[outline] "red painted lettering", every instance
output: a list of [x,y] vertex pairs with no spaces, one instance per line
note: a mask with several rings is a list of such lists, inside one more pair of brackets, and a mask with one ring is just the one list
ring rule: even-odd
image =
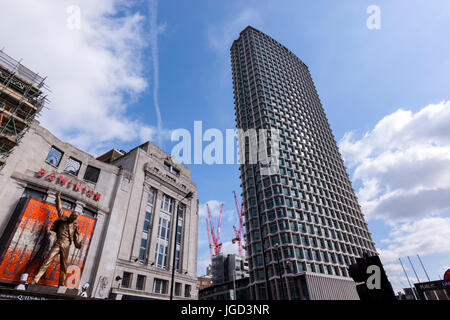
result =
[[38,173],[37,176],[40,178],[44,177],[46,173],[46,170],[45,169],[41,169]]
[[81,183],[77,183],[74,189],[74,191],[78,191],[77,192],[81,190],[82,188],[82,184]]
[[56,177],[56,173],[52,172],[54,173],[52,173],[48,176],[48,180],[50,181],[54,181],[55,180],[57,176]]
[[99,201],[101,196],[101,194],[100,193],[96,193],[95,197],[94,198],[95,201]]
[[58,184],[65,186],[64,185],[66,184],[67,180],[68,179],[62,176],[59,176],[59,179]]

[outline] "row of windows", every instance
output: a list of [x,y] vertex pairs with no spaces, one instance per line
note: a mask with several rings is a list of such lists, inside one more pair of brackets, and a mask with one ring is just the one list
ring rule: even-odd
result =
[[[330,143],[326,148],[314,143],[315,147],[313,147],[311,143],[304,139],[311,139],[308,133],[305,135],[300,131],[301,138],[297,132],[290,137],[289,133],[292,129],[288,130],[284,130],[280,127],[279,132],[281,142],[286,141],[286,144],[282,143],[280,144],[282,152],[279,156],[284,157],[288,160],[293,159],[300,162],[300,154],[305,158],[309,158],[312,160],[303,160],[311,162],[313,160],[318,163],[317,167],[323,172],[321,173],[318,170],[317,174],[327,174],[331,178],[325,178],[344,188],[349,189],[348,187],[340,183],[340,181],[346,180],[348,176],[345,171],[342,161],[335,160],[340,158],[335,143],[333,147]],[[329,157],[331,149],[333,152],[333,157]],[[283,136],[285,135],[290,138],[287,139]],[[326,155],[324,150],[327,150]]]
[[[274,186],[263,191],[265,192],[259,192],[256,197],[254,195],[247,199],[244,197],[247,203],[248,210],[246,211],[247,221],[253,217],[257,217],[256,212],[256,205],[265,223],[266,220],[264,212],[267,211],[268,220],[272,220],[275,216],[271,209],[275,207],[285,206],[291,208],[277,208],[282,211],[277,212],[278,217],[285,217],[287,211],[288,217],[302,220],[302,218],[309,221],[311,217],[312,222],[327,225],[339,229],[361,235],[366,235],[367,225],[363,218],[361,213],[338,202],[325,200],[312,194],[299,192],[294,189],[287,189],[287,187]],[[293,190],[299,193],[291,198],[290,195]],[[283,190],[288,190],[289,195],[282,195]],[[252,192],[250,187],[250,193]]]
[[[316,140],[310,135],[310,131],[306,126],[300,130],[297,129],[295,124],[289,124],[272,121],[265,121],[268,123],[263,125],[263,129],[278,129],[278,134],[281,142],[286,142],[286,144],[281,143],[281,147],[283,151],[281,155],[288,159],[290,158],[299,159],[299,154],[303,154],[303,158],[308,157],[316,163],[317,169],[321,169],[322,172],[335,177],[340,178],[347,175],[335,143],[331,138],[326,136],[322,131],[318,130]],[[319,138],[321,142],[321,145],[318,144]],[[238,119],[238,127],[241,127]],[[305,157],[305,151],[307,155]]]
[[180,174],[180,170],[176,168],[171,164],[167,162],[164,162],[164,168],[168,171],[176,175],[179,175]]
[[[332,275],[336,276],[349,277],[347,268],[338,266],[329,265],[318,263],[312,262],[296,261],[292,261],[289,263],[285,263],[280,271],[283,274],[288,273],[286,274],[292,273],[290,274],[301,272],[311,272],[321,274]],[[250,272],[250,281],[253,282],[258,281],[265,280],[264,271],[261,269],[256,269]],[[267,265],[269,279],[274,276],[279,277],[279,272],[277,264]]]
[[[31,188],[25,188],[24,192],[23,197],[28,197],[33,198],[40,201],[46,201],[47,195],[47,193]],[[74,211],[76,208],[76,200],[75,200],[68,198],[62,198],[61,200],[61,204],[63,208],[70,211]],[[97,214],[97,212],[86,207],[84,207],[82,212],[83,214],[88,216],[95,217]]]
[[[169,281],[162,279],[154,278],[152,292],[160,294],[168,294]],[[146,287],[147,276],[139,274],[137,276],[135,287],[136,290],[144,291]],[[124,272],[122,277],[121,286],[123,288],[131,288],[133,274],[129,272]],[[177,282],[175,284],[174,296],[182,296],[182,284]],[[184,290],[184,297],[191,297],[192,293],[191,292],[191,286],[185,283]]]
[[[53,146],[52,146],[47,156],[45,161],[55,167],[59,167],[64,154],[62,151]],[[64,167],[63,171],[78,177],[78,175],[82,165],[82,162],[72,157],[68,157],[68,158]],[[92,182],[97,184],[101,169],[88,165],[85,172],[84,176],[84,180]]]
[[[277,222],[270,223],[263,226],[263,236],[273,234],[284,231],[292,230],[292,241],[295,243],[299,243],[299,233],[303,236],[312,235],[320,236],[319,237],[337,240],[365,247],[370,247],[371,242],[366,241],[368,235],[363,235],[366,237],[352,235],[352,234],[333,229],[329,227],[324,227],[308,224],[307,224],[285,219],[287,220],[280,220]],[[258,222],[257,220],[252,220],[248,229],[251,233],[254,229],[259,229]]]
[[[276,231],[272,232],[266,224],[263,229],[264,249],[266,249],[279,243],[287,244],[293,244],[325,248],[329,250],[357,255],[362,255],[361,248],[375,250],[373,242],[363,238],[353,237],[325,228],[312,227],[308,225],[309,229],[309,234],[301,232],[283,232],[278,235]],[[259,244],[261,239],[259,230],[252,230],[247,233],[246,239],[249,250],[249,255],[251,255],[251,244]],[[270,238],[272,244],[268,243]],[[303,223],[298,225],[303,227]]]
[[[168,264],[168,252],[171,240],[170,237],[172,216],[175,200],[165,194],[162,194],[161,209],[159,216],[154,259],[154,265],[159,268],[166,268]],[[139,260],[141,263],[145,263],[147,259],[147,255],[150,245],[149,241],[150,237],[150,232],[152,225],[152,217],[154,210],[154,204],[157,191],[151,188],[148,192],[146,208],[140,246],[139,256]],[[176,228],[175,269],[180,270],[181,252],[181,243],[183,228],[183,222],[185,209],[184,205],[180,203],[177,208],[178,220],[178,225]]]
[[[333,202],[329,203],[319,204],[309,199],[295,197],[291,198],[286,196],[276,196],[272,198],[268,198],[264,201],[264,197],[258,197],[259,204],[258,207],[263,219],[263,223],[265,223],[267,218],[270,221],[275,219],[275,212],[271,210],[275,207],[284,206],[297,209],[301,209],[303,211],[295,211],[295,215],[293,209],[287,209],[290,218],[308,221],[351,233],[355,235],[364,236],[368,236],[366,229],[366,223],[362,220],[356,219],[348,214],[341,214],[337,211],[332,211],[331,208],[344,212],[351,212],[338,203]],[[256,205],[256,198],[251,198],[249,202],[251,206]],[[335,219],[324,217],[325,216],[331,216],[336,217]],[[281,191],[274,190],[275,194],[279,194]],[[278,217],[283,217],[282,212]],[[272,192],[270,188],[266,192]],[[267,217],[265,211],[267,211]]]

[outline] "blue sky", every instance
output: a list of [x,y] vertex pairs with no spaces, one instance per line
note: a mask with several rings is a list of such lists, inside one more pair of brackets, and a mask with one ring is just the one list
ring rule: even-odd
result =
[[[176,1],[165,1],[159,5],[158,19],[167,23],[166,32],[160,36],[160,96],[165,124],[169,127],[193,128],[193,120],[202,120],[204,128],[233,128],[234,122],[229,50],[231,43],[246,25],[252,25],[284,44],[308,65],[337,141],[350,131],[360,136],[371,131],[380,120],[399,109],[417,112],[429,104],[436,104],[449,99],[450,77],[449,44],[446,40],[449,27],[450,9],[448,3],[436,1],[431,7],[420,1],[397,1],[393,3],[385,1],[338,1],[281,1],[208,1],[192,3]],[[225,208],[235,215],[231,190],[239,188],[238,170],[234,165],[191,165],[194,180],[198,185],[201,204],[212,199],[225,202]],[[433,279],[442,273],[439,269],[450,263],[448,252],[428,254],[416,247],[406,254],[411,256],[422,280],[426,280],[415,255],[420,253]],[[393,227],[386,224],[384,218],[369,220],[369,226],[378,248],[388,248],[383,241],[389,237]],[[369,30],[365,24],[368,17],[366,10],[373,3],[381,8],[381,30]],[[208,258],[205,225],[200,219],[199,274],[204,272],[204,260]],[[387,262],[397,286],[406,286],[406,281],[399,271],[398,258]],[[224,219],[222,241],[230,241],[233,235],[230,222]],[[414,274],[402,255],[404,262],[410,277]],[[171,117],[173,110],[178,110],[180,117]],[[356,190],[361,185],[360,181],[354,181]],[[231,222],[237,223],[234,215]],[[404,243],[395,243],[399,248]],[[446,241],[442,238],[443,248]]]
[[[433,280],[443,275],[443,269],[450,266],[450,253],[448,246],[450,223],[448,192],[450,187],[441,177],[449,177],[450,131],[442,121],[449,119],[450,97],[450,45],[447,37],[450,26],[450,4],[447,0],[421,1],[352,1],[287,1],[259,0],[199,1],[175,0],[129,1],[125,4],[115,0],[87,1],[48,1],[48,6],[23,0],[6,5],[1,14],[0,31],[7,52],[16,57],[23,57],[25,64],[47,76],[52,92],[52,104],[40,121],[59,136],[83,149],[96,154],[113,147],[127,150],[149,138],[169,153],[175,144],[170,141],[170,130],[184,128],[192,131],[195,120],[202,120],[204,129],[215,128],[224,131],[235,126],[229,46],[246,25],[252,25],[282,43],[308,65],[335,137],[340,146],[374,238],[395,288],[407,285],[397,259],[420,254]],[[232,250],[233,225],[237,220],[232,190],[240,191],[238,165],[188,165],[198,189],[200,204],[213,200],[226,203],[221,237],[228,250]],[[199,253],[198,274],[203,274],[209,257],[203,211],[199,221]],[[381,30],[369,30],[366,25],[368,5],[378,5],[381,13]],[[81,11],[80,27],[71,29],[66,26],[69,5],[76,5]],[[20,14],[27,20],[14,37],[6,33],[9,20]],[[413,204],[421,201],[407,212],[395,215],[399,203]],[[22,40],[34,30],[42,33],[39,39]],[[155,103],[161,110],[162,127],[158,125]],[[399,171],[418,183],[404,183]],[[422,281],[426,277],[415,263]],[[409,276],[413,276],[411,268],[406,265]],[[99,127],[91,118],[103,123]],[[410,159],[404,167],[402,159]],[[55,38],[61,42],[55,48]]]

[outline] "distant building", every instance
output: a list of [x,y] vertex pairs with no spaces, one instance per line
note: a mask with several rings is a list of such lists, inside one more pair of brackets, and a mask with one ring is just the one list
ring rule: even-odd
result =
[[419,300],[450,300],[450,279],[446,279],[440,280],[418,283],[414,283],[415,290],[417,294]]
[[249,278],[247,277],[232,281],[228,281],[223,283],[217,284],[204,288],[199,291],[199,300],[250,300],[250,294],[248,285],[249,283]]
[[212,265],[208,265],[206,269],[206,276],[208,276],[212,277]]
[[[243,204],[245,209],[246,243],[249,264],[250,290],[252,299],[359,299],[354,281],[349,277],[348,266],[365,253],[376,255],[375,247],[329,124],[308,67],[293,53],[283,45],[261,31],[249,26],[242,31],[230,48],[236,121],[236,128],[248,133],[240,148],[246,159],[240,166]],[[271,171],[262,163],[252,163],[251,156],[257,154],[254,145],[278,145],[280,149],[271,155]],[[266,141],[262,141],[261,130],[266,130]],[[261,141],[254,140],[258,131]]]
[[237,279],[248,277],[248,265],[246,261],[245,257],[239,255],[233,254],[229,254],[226,256],[221,254],[213,256],[212,267],[212,282],[215,284],[219,284]]
[[398,293],[397,298],[399,300],[416,300],[417,291],[416,293],[414,289],[414,293],[411,288],[405,288],[403,289],[404,293],[400,292]]
[[205,276],[207,275],[198,277],[199,285],[199,290],[201,290],[208,287],[212,285],[212,278],[209,276]]

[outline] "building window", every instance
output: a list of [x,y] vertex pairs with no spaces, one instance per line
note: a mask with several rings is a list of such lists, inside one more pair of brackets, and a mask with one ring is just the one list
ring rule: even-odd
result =
[[58,149],[52,146],[47,156],[45,161],[50,164],[56,167],[58,167],[62,158],[63,154],[63,152]]
[[32,189],[28,188],[25,188],[24,192],[23,197],[27,197],[35,199],[41,201],[45,201],[46,195],[46,193]]
[[148,195],[146,209],[143,228],[142,233],[141,243],[139,255],[139,261],[144,262],[146,258],[147,254],[148,246],[148,241],[150,232],[151,224],[151,218],[153,211],[153,204],[155,196],[155,191],[154,189],[150,189]]
[[175,283],[175,291],[174,295],[177,296],[181,296],[181,290],[182,284],[180,283]]
[[97,216],[97,212],[94,211],[87,208],[83,208],[83,215],[92,217],[96,217]]
[[185,206],[183,204],[179,204],[177,209],[178,215],[178,225],[176,231],[177,231],[176,236],[176,243],[175,264],[175,268],[176,270],[180,270],[181,250],[181,245],[183,226],[183,219],[185,210]]
[[100,173],[101,170],[92,166],[88,165],[84,176],[84,180],[89,181],[95,183],[97,183]]
[[126,288],[130,288],[131,284],[132,277],[132,273],[127,272],[123,272],[122,283],[121,282],[121,287]]
[[174,202],[174,199],[164,194],[162,200],[161,205],[161,209],[167,212],[172,213],[173,206]]
[[176,175],[179,175],[180,173],[181,172],[170,164],[166,162],[164,164],[164,168],[168,171]]
[[158,234],[158,238],[162,240],[169,241],[170,227],[170,225],[171,217],[163,214],[161,214],[159,221]]
[[138,290],[144,290],[145,288],[146,276],[142,275],[138,275],[137,277],[136,288]]
[[167,259],[168,245],[164,243],[160,243],[159,240],[156,245],[155,259],[156,265],[157,267],[161,268],[165,268],[167,265]]
[[74,210],[76,206],[75,202],[69,201],[70,200],[61,199],[61,204],[63,208],[67,210],[72,211]]
[[158,229],[156,248],[155,255],[155,263],[157,267],[161,268],[165,268],[167,265],[167,256],[169,244],[170,226],[171,220],[171,216],[163,212],[160,212],[159,224]]
[[187,298],[191,297],[191,286],[186,284],[185,287],[185,297],[189,297]]
[[159,279],[155,278],[154,280],[153,291],[154,293],[167,294],[168,281],[166,280]]
[[156,193],[154,189],[150,189],[147,199],[147,204],[152,206],[154,202],[155,196]]
[[167,265],[167,256],[169,244],[170,229],[171,217],[171,213],[173,208],[173,204],[174,200],[166,195],[163,195],[161,206],[162,211],[160,211],[159,223],[158,230],[156,247],[155,256],[155,263],[157,267],[161,268],[165,268]]
[[66,172],[74,175],[77,176],[81,167],[81,162],[71,157],[69,157],[65,166],[64,171]]

